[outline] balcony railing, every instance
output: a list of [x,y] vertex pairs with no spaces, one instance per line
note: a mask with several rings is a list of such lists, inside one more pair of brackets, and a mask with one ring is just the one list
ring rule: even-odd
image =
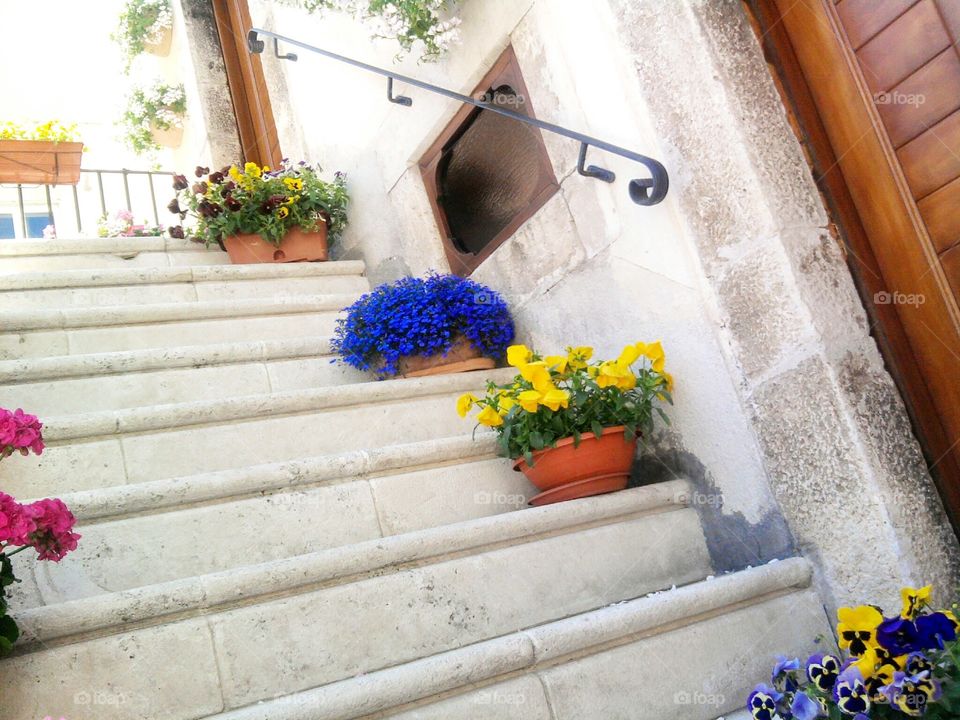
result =
[[[23,238],[37,235],[28,226],[29,219],[46,214],[49,224],[57,227],[59,221],[66,231],[59,231],[63,236],[74,229],[78,235],[95,234],[97,219],[123,209],[133,212],[138,219],[153,220],[158,226],[168,215],[165,198],[172,195],[171,180],[174,173],[169,171],[116,169],[81,169],[81,179],[77,185],[0,184],[0,217],[15,216]],[[158,191],[162,200],[158,204]]]

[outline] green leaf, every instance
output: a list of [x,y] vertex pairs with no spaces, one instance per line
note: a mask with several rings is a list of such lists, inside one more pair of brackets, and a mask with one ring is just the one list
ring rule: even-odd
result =
[[601,423],[597,420],[593,420],[590,425],[591,430],[595,437],[599,439],[603,433],[603,427]]
[[529,467],[534,467],[534,460],[532,452],[528,451],[524,452],[524,458],[526,462]]
[[543,437],[540,432],[536,431],[532,431],[529,436],[530,443],[534,450],[538,450],[542,449],[546,444]]

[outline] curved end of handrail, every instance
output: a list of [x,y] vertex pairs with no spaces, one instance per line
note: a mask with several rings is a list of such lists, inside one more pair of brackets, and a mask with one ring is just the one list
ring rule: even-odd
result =
[[656,161],[648,159],[644,164],[651,173],[651,178],[635,179],[630,180],[628,190],[631,200],[638,205],[649,206],[657,204],[663,200],[667,194],[669,187],[669,176],[663,165]]
[[259,54],[263,52],[265,48],[265,42],[259,39],[259,31],[255,28],[248,31],[247,36],[247,43],[248,51],[253,54]]

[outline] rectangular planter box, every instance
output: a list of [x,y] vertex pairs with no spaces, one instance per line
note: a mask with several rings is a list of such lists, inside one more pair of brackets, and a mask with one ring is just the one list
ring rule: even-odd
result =
[[0,140],[0,183],[43,184],[57,184],[76,185],[79,180],[83,143],[22,140]]

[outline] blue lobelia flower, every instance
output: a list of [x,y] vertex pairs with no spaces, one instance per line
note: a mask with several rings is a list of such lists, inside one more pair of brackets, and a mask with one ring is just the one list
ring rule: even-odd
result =
[[810,656],[807,661],[806,668],[807,678],[819,689],[824,692],[831,692],[840,672],[841,664],[840,659],[836,656],[828,654],[816,654]]
[[868,712],[870,708],[870,702],[862,674],[857,668],[851,666],[842,672],[835,683],[833,691],[833,698],[840,710],[846,715],[855,715]]
[[760,683],[748,697],[747,708],[754,720],[779,720],[779,716],[776,711],[776,704],[782,698],[782,694]]

